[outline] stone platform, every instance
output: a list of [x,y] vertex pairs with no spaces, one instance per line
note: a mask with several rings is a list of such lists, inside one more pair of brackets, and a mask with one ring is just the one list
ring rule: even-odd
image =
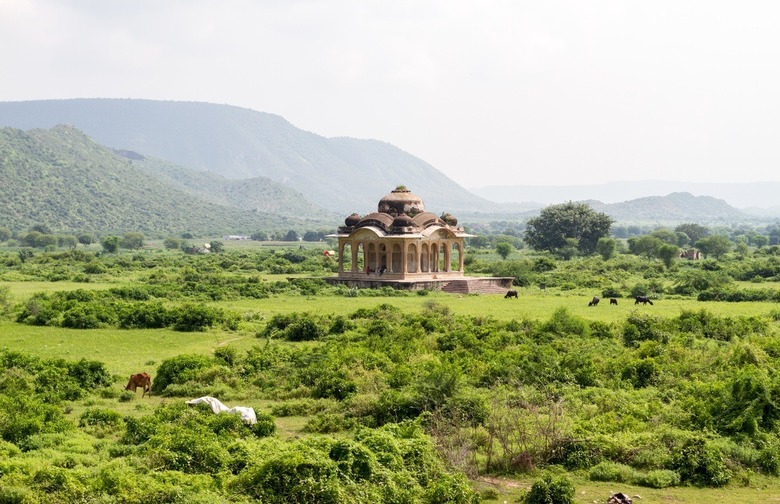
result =
[[436,290],[456,294],[470,294],[474,293],[485,294],[504,294],[512,287],[513,277],[471,277],[432,279],[406,280],[381,279],[376,277],[364,278],[350,278],[329,277],[323,279],[331,285],[345,285],[351,288],[376,288],[389,287],[406,290]]

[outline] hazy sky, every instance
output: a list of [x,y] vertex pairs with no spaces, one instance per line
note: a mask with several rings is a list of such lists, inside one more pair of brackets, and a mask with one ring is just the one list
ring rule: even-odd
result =
[[299,127],[322,135],[380,139],[421,157],[465,187],[505,184],[553,185],[648,179],[715,182],[780,180],[780,1],[499,0],[467,1],[387,0],[0,0],[0,101],[87,97],[110,97],[200,101],[229,104],[277,114]]

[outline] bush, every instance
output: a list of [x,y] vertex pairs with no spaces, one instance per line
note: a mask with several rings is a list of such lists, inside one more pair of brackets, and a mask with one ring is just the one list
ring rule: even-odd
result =
[[573,504],[573,499],[575,491],[574,487],[569,479],[565,477],[555,478],[549,475],[541,479],[534,481],[530,491],[523,497],[522,502],[525,504]]
[[196,379],[199,373],[203,370],[213,365],[213,361],[208,357],[200,355],[180,355],[170,359],[164,360],[157,371],[157,375],[154,380],[152,386],[152,391],[156,393],[162,393],[169,385],[176,384],[182,384],[190,380]]
[[123,423],[123,418],[121,414],[113,410],[93,408],[84,411],[79,420],[79,427],[90,426],[121,426]]
[[607,461],[603,461],[591,468],[588,473],[588,478],[592,481],[597,481],[621,483],[628,483],[632,481],[634,477],[634,470],[630,467],[626,465]]
[[680,476],[677,472],[669,470],[654,470],[644,474],[640,473],[635,478],[634,482],[639,485],[658,489],[671,487],[679,485],[681,480]]
[[732,477],[732,473],[727,467],[722,454],[717,448],[702,438],[694,438],[686,441],[676,452],[672,457],[671,468],[679,474],[682,482],[696,485],[720,487],[726,485]]

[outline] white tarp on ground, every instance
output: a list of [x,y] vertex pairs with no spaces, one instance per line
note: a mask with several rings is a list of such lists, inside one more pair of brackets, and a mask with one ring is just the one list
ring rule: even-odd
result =
[[223,412],[232,413],[238,413],[244,422],[251,424],[257,424],[256,412],[250,407],[237,406],[230,409],[217,399],[209,396],[206,396],[191,400],[185,402],[189,405],[193,405],[205,403],[209,405],[214,413],[219,413]]

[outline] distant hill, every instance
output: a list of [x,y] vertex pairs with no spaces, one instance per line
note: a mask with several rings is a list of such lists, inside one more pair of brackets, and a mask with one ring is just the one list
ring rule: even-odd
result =
[[777,206],[780,192],[780,182],[776,181],[741,183],[704,183],[647,180],[643,181],[618,181],[601,184],[585,185],[535,186],[490,186],[469,189],[474,193],[492,201],[501,203],[524,202],[534,202],[544,205],[569,201],[595,200],[611,204],[652,196],[664,195],[677,192],[687,192],[697,196],[709,196],[724,200],[736,209],[751,209],[747,212],[755,215],[780,217],[780,210]]
[[704,224],[742,222],[751,218],[743,212],[732,207],[722,200],[707,196],[694,196],[689,193],[682,192],[661,196],[645,197],[619,203],[608,204],[592,201],[587,201],[593,209],[608,214],[617,221],[625,223],[636,222],[650,222],[655,221],[662,224],[667,223],[694,222]]
[[0,125],[24,129],[53,127],[58,124],[72,124],[106,146],[166,160],[187,168],[215,173],[229,179],[246,179],[266,177],[298,191],[314,204],[344,215],[354,211],[362,214],[375,210],[378,200],[398,185],[404,184],[424,199],[427,208],[433,212],[494,209],[496,205],[469,192],[424,161],[389,144],[376,140],[363,140],[348,138],[327,138],[297,128],[279,116],[232,106],[203,103],[122,99],[74,99],[15,102],[0,102]]
[[[35,224],[44,224],[58,232],[116,232],[141,231],[146,233],[175,234],[187,231],[199,234],[250,233],[259,230],[280,230],[306,227],[317,228],[327,223],[323,220],[305,221],[263,211],[261,191],[252,192],[251,187],[263,185],[261,180],[249,181],[244,187],[234,188],[232,182],[212,176],[199,182],[198,175],[127,151],[117,154],[72,126],[58,126],[49,130],[23,130],[0,127],[0,222],[13,229],[24,230]],[[264,185],[265,190],[281,192],[294,205],[310,208],[309,203],[284,193],[290,189]],[[198,185],[210,188],[211,195],[203,198]]]

